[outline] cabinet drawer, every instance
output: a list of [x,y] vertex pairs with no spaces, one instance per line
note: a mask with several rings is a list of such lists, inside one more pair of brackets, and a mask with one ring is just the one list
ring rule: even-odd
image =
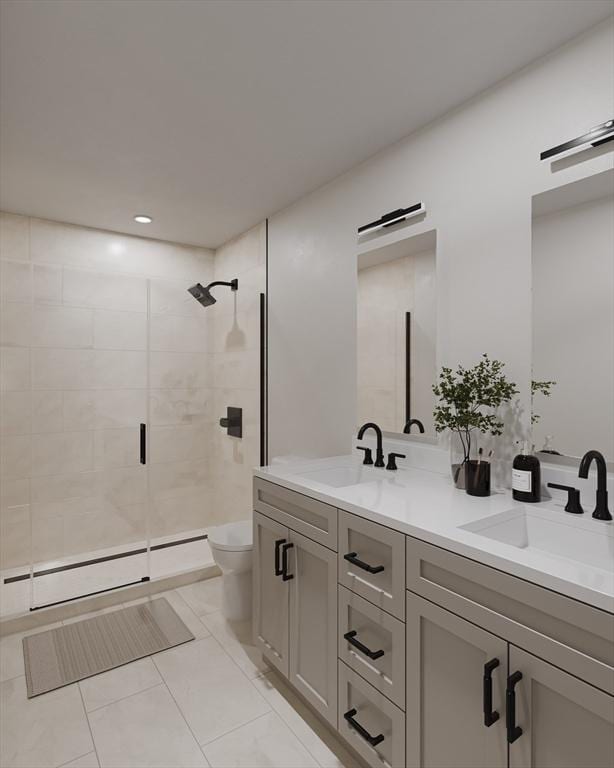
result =
[[526,650],[610,694],[614,694],[614,615],[478,562],[408,536],[407,541],[407,585],[408,589]]
[[337,509],[317,500],[275,484],[255,477],[254,482],[254,509],[300,533],[332,550],[337,552]]
[[[405,624],[342,586],[339,587],[339,658],[357,672],[398,706],[405,710]],[[347,639],[343,636],[349,633],[355,633]]]
[[[382,768],[387,765],[393,768],[402,768],[405,764],[405,720],[404,713],[384,696],[355,672],[340,661],[339,666],[339,732],[352,747],[374,768]],[[372,743],[377,739],[379,743]]]
[[339,583],[386,611],[403,620],[405,613],[405,535],[346,512],[339,510]]

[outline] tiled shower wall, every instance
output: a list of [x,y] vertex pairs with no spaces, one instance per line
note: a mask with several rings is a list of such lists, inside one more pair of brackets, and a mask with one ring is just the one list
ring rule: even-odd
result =
[[216,421],[225,414],[227,405],[243,408],[243,439],[239,440],[227,436],[225,431],[216,426],[212,433],[210,466],[214,480],[215,520],[220,522],[250,518],[252,508],[252,469],[260,463],[259,441],[260,325],[260,293],[266,292],[266,226],[264,222],[217,250],[214,262],[214,275],[216,280],[229,280],[236,277],[239,281],[239,291],[230,297],[217,292],[218,300],[213,309],[213,399]]
[[[214,362],[213,310],[232,299],[226,297],[206,311],[185,292],[188,285],[213,279],[214,252],[2,213],[1,226],[1,460],[0,555],[3,569],[28,564],[32,542],[34,561],[45,561],[142,540],[148,527],[153,538],[203,527],[220,517],[213,489],[210,456],[214,418],[220,408],[213,409]],[[232,350],[232,338],[224,337],[214,349],[224,370],[220,380],[229,385],[242,363]],[[139,464],[138,425],[147,418],[148,390],[151,427],[149,490],[146,470]],[[151,323],[147,324],[148,280]],[[236,269],[248,268],[236,258]]]

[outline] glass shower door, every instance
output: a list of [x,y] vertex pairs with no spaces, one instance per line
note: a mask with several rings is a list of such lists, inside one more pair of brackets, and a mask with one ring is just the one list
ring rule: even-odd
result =
[[212,392],[212,313],[198,303],[188,292],[188,286],[199,280],[207,281],[211,265],[205,262],[192,279],[173,280],[155,279],[150,280],[149,375],[149,450],[148,463],[150,498],[151,578],[168,576],[201,567],[208,561],[205,525],[207,514],[213,503],[210,473],[209,450],[213,425],[211,406]]
[[33,313],[49,314],[54,330],[43,337],[49,346],[31,349],[32,363],[31,393],[33,405],[43,416],[32,424],[30,486],[31,554],[30,582],[32,610],[140,582],[149,578],[149,506],[148,467],[141,462],[141,424],[147,424],[148,395],[149,283],[144,277],[98,272],[90,272],[64,267],[62,305],[53,308],[33,306]]
[[[63,271],[63,303],[56,311],[70,332],[61,339],[66,346],[33,350],[32,398],[50,415],[32,435],[30,606],[35,609],[200,567],[207,561],[205,522],[213,505],[209,468],[211,429],[211,315],[187,291],[191,281],[78,271],[65,267]],[[200,278],[206,281],[211,264],[204,261]]]

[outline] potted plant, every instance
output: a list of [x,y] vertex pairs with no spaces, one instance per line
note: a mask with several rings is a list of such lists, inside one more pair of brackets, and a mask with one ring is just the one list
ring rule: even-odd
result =
[[[483,354],[479,363],[469,369],[459,365],[455,371],[447,367],[442,367],[438,381],[433,387],[433,391],[439,401],[433,412],[435,428],[438,433],[448,430],[452,432],[451,455],[451,466],[453,479],[457,488],[465,488],[465,467],[476,447],[475,432],[493,435],[502,435],[504,424],[496,412],[499,407],[510,400],[517,391],[515,383],[508,381],[503,372],[504,364],[497,360],[491,360],[487,354]],[[459,458],[455,458],[455,450]]]

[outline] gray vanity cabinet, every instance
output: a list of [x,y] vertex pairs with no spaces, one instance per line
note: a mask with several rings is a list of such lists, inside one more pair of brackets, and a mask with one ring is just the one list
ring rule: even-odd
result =
[[516,723],[523,733],[509,746],[509,768],[612,768],[614,764],[614,698],[552,665],[514,646],[510,646],[509,657],[510,674],[519,671],[523,678],[515,685]]
[[337,554],[297,533],[290,531],[289,539],[293,546],[289,558],[290,588],[289,653],[289,680],[295,687],[333,726],[337,727]]
[[289,648],[289,581],[285,581],[275,572],[276,556],[276,542],[287,541],[289,534],[288,528],[257,512],[253,513],[253,630],[255,642],[266,659],[287,677],[289,670],[288,656]]
[[[254,511],[253,633],[256,645],[260,648],[264,658],[282,673],[323,718],[337,727],[337,552],[319,543],[259,511]],[[319,531],[318,537],[336,545],[336,526],[329,525],[332,515],[326,505],[285,489],[279,489],[261,480],[257,486],[255,506],[304,529]]]
[[612,614],[348,512],[258,478],[254,485],[254,637],[263,655],[340,735],[374,768],[614,768],[614,618]]
[[[406,765],[411,768],[456,768],[463,766],[474,768],[505,768],[507,764],[505,705],[505,685],[507,670],[507,642],[412,593],[407,593],[406,614],[407,658],[406,711]],[[492,725],[486,726],[484,714],[485,688],[492,691]],[[485,673],[490,682],[484,683]]]

